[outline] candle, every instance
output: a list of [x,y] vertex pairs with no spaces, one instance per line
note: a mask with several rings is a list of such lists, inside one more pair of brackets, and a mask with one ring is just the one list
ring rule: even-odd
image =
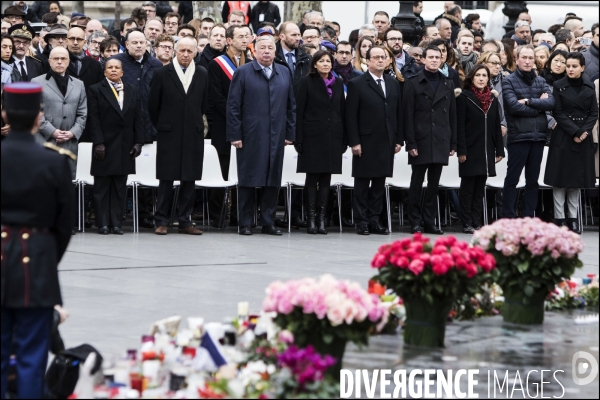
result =
[[249,303],[247,302],[239,302],[238,305],[238,317],[245,317],[248,315],[249,311]]

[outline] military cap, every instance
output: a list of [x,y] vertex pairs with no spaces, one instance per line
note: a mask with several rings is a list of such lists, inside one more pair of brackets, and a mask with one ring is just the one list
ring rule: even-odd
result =
[[8,84],[4,87],[4,93],[3,108],[7,111],[24,111],[39,112],[41,108],[42,94],[42,86],[38,84],[27,82],[20,82]]
[[8,33],[11,37],[15,38],[21,38],[25,39],[30,40],[35,36],[35,31],[29,24],[25,23],[20,23],[12,26],[8,29]]

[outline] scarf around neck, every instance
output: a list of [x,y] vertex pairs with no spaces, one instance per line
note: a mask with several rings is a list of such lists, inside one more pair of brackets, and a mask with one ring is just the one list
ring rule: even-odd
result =
[[500,73],[499,72],[496,76],[492,77],[491,82],[494,87],[499,83],[502,78],[502,74]]
[[534,82],[537,75],[536,74],[533,70],[526,72],[519,69],[518,69],[524,81],[528,86],[532,86],[533,82]]
[[193,77],[195,73],[195,63],[192,61],[184,73],[180,64],[178,62],[176,57],[173,60],[174,67],[177,74],[184,88],[186,95],[191,84]]
[[493,95],[489,86],[487,86],[481,91],[473,85],[471,88],[471,92],[473,93],[480,104],[483,111],[487,113],[492,103],[493,99]]
[[438,70],[446,77],[450,76],[449,75],[449,68],[447,64],[445,62],[442,67]]
[[[49,74],[49,75],[54,78],[56,84],[59,90],[62,94],[64,96],[66,96],[67,89],[68,83],[68,73],[66,70],[64,76],[62,76],[50,69]],[[48,75],[47,78],[48,80]]]
[[238,68],[246,63],[245,55],[243,51],[241,54],[239,60],[239,66],[238,64],[238,60],[231,50],[230,46],[229,48],[228,46],[226,53],[233,62]]
[[323,78],[326,88],[328,95],[331,100],[332,97],[333,87],[335,83],[336,77],[331,73],[330,72],[327,78]]
[[478,59],[478,58],[475,52],[471,52],[470,54],[465,56],[460,53],[460,57],[461,63],[462,66],[465,71],[470,71],[476,63]]
[[350,62],[345,66],[340,65],[337,61],[338,60],[334,60],[334,66],[333,68],[336,73],[341,77],[345,85],[346,84],[347,84],[349,80],[353,67],[352,63]]
[[116,82],[114,82],[106,78],[108,82],[111,87],[116,93],[116,98],[118,102],[121,109],[122,110],[123,110],[124,98],[124,86],[122,81]]

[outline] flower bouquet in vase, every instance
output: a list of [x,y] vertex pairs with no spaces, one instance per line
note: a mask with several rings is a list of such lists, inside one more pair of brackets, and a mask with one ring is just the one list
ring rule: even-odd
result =
[[285,282],[277,281],[270,284],[266,291],[267,296],[263,303],[263,312],[277,312],[274,322],[280,327],[293,333],[295,344],[303,349],[311,344],[317,353],[334,356],[336,364],[328,370],[328,374],[339,380],[340,371],[346,344],[349,340],[358,345],[367,345],[369,335],[372,330],[381,330],[387,322],[389,314],[387,305],[383,304],[376,295],[369,294],[356,283],[348,281],[338,281],[330,275],[323,275],[317,280],[310,278]]
[[544,302],[548,294],[555,288],[556,284],[570,277],[582,264],[578,257],[584,246],[580,236],[570,231],[565,227],[559,227],[551,223],[546,223],[536,218],[526,218],[522,219],[502,219],[484,227],[475,233],[473,241],[495,257],[499,273],[497,282],[502,288],[505,300],[502,310],[503,321],[522,324],[542,324],[544,317]]
[[453,236],[442,237],[433,244],[426,237],[416,233],[412,238],[407,238],[381,246],[372,261],[372,267],[378,269],[378,274],[373,279],[392,290],[402,298],[406,311],[406,319],[404,329],[404,344],[433,347],[443,347],[447,317],[454,301],[460,296],[467,294],[473,295],[480,284],[487,280],[491,281],[495,266],[494,257],[485,253],[482,248],[459,241]]

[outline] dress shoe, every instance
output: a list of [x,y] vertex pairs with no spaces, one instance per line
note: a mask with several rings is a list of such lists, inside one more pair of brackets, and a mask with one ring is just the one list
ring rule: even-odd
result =
[[248,236],[252,235],[253,234],[251,228],[248,226],[244,226],[239,228],[239,235]]
[[103,226],[103,227],[98,228],[98,234],[104,235],[108,235],[109,233],[109,228],[107,226]]
[[368,226],[369,233],[373,234],[388,235],[390,234],[388,228],[384,227],[378,222],[373,222],[375,223],[370,223]]
[[158,226],[155,230],[155,234],[160,235],[167,235],[168,231],[167,227],[165,226]]
[[261,233],[278,236],[282,236],[282,232],[273,225],[269,225],[267,226],[263,226],[261,230]]
[[155,228],[154,221],[150,218],[144,218],[139,221],[139,226],[144,228],[153,229]]
[[307,222],[303,220],[299,217],[293,217],[291,221],[291,226],[294,228],[300,229],[303,228],[307,228]]
[[76,229],[72,229],[72,230],[71,234],[74,235],[76,235],[77,231]]
[[582,233],[579,226],[578,221],[578,220],[574,218],[570,218],[568,221],[568,227],[571,231],[575,233],[580,234]]
[[566,219],[555,219],[555,224],[559,227],[566,226],[568,227]]
[[411,228],[411,234],[419,233],[423,233],[423,227],[422,229],[421,225],[413,225]]
[[481,229],[482,229],[482,225],[477,225],[472,228],[476,231],[477,231]]
[[424,233],[431,234],[439,235],[443,235],[444,233],[443,231],[436,226],[434,225],[430,225],[426,224],[424,228]]
[[182,234],[195,235],[202,235],[203,231],[199,229],[194,226],[187,226],[189,227],[180,228],[178,229],[178,233]]
[[112,234],[119,235],[123,235],[124,233],[121,227],[113,227],[112,232],[114,233]]
[[356,226],[356,230],[357,234],[362,235],[369,235],[370,233],[367,225],[365,224],[357,224]]
[[468,234],[473,234],[475,230],[471,225],[465,224],[467,225],[463,225],[462,230],[463,233]]

